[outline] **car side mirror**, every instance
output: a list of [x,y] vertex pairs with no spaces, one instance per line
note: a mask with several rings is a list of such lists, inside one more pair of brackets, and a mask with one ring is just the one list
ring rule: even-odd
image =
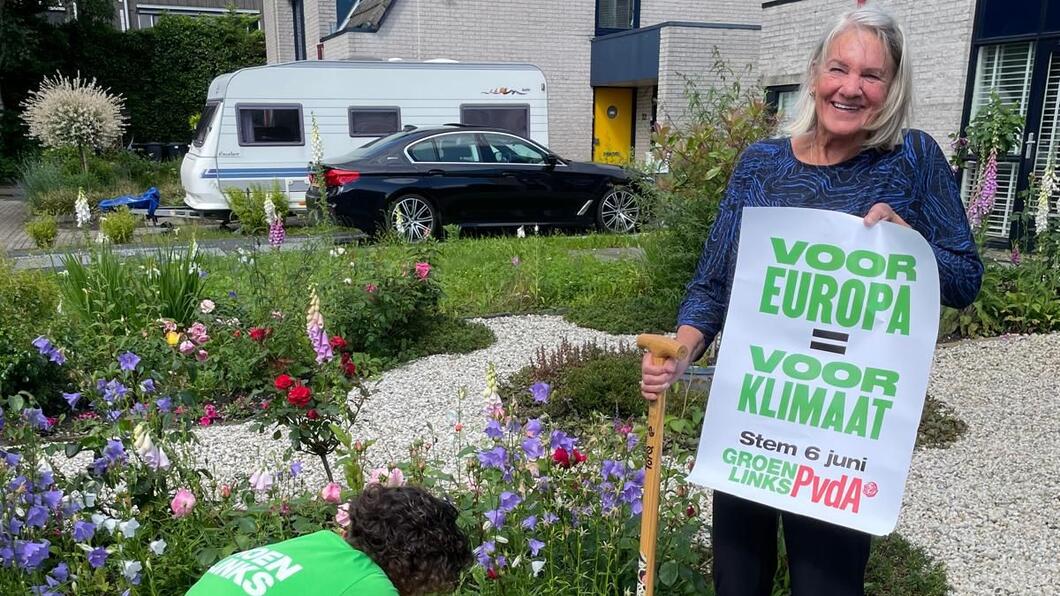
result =
[[546,154],[544,161],[545,165],[549,168],[553,168],[557,165],[559,161],[556,155],[550,154]]

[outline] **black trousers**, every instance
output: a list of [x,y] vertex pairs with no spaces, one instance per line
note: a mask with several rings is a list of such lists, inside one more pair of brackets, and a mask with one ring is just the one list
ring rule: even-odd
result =
[[713,494],[713,521],[714,583],[717,596],[770,596],[777,565],[777,531],[778,515],[783,518],[784,539],[788,557],[792,596],[864,596],[864,577],[871,541],[870,535],[803,516],[784,512],[715,490]]

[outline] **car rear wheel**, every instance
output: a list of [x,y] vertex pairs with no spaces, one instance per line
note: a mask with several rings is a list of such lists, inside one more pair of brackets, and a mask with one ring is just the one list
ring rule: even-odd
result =
[[420,195],[405,195],[392,202],[387,212],[387,221],[389,229],[404,239],[410,242],[418,242],[431,237],[437,237],[438,221],[437,213],[430,201]]
[[608,189],[599,203],[597,211],[597,224],[602,231],[614,233],[630,233],[635,231],[640,223],[641,211],[636,197],[626,187],[614,187]]

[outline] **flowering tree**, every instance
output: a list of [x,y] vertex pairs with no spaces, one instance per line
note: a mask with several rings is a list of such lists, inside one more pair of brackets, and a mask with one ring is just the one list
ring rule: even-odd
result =
[[38,90],[31,92],[24,104],[23,118],[29,130],[29,136],[38,139],[45,147],[60,148],[78,148],[84,173],[88,172],[86,149],[101,150],[110,146],[121,137],[126,125],[122,110],[125,102],[120,95],[113,95],[96,83],[95,79],[85,80],[77,76],[71,79],[58,74],[53,78],[45,78]]

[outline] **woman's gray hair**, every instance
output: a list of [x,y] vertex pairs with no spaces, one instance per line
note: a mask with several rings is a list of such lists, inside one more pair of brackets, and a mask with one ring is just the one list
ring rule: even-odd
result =
[[785,131],[792,136],[813,131],[818,123],[814,98],[809,94],[818,70],[834,40],[843,33],[852,29],[858,29],[875,34],[887,52],[895,70],[883,107],[874,119],[865,126],[869,133],[863,147],[890,150],[901,144],[903,131],[912,115],[912,74],[908,59],[905,34],[896,19],[886,12],[876,7],[865,7],[850,12],[839,18],[831,29],[816,44],[804,73],[794,117]]

